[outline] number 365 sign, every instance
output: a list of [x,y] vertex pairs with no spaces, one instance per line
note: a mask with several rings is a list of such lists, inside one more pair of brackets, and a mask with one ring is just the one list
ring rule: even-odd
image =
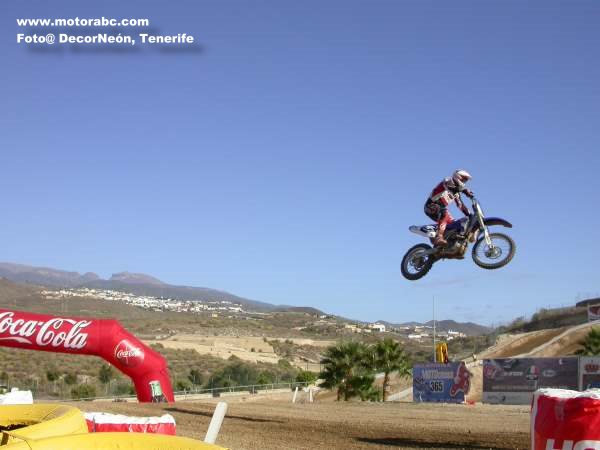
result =
[[413,368],[413,400],[416,402],[436,402],[461,403],[465,401],[465,396],[468,392],[470,387],[470,379],[471,375],[464,363],[459,362],[444,364],[431,364],[415,365]]

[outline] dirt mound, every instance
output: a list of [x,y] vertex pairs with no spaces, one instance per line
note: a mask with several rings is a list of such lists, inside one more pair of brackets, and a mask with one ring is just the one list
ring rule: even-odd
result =
[[598,326],[598,324],[589,324],[589,325],[573,330],[573,329],[563,335],[556,336],[553,340],[548,341],[544,346],[534,351],[532,355],[540,357],[552,357],[572,355],[581,347],[579,343],[582,339],[583,340],[593,326]]
[[511,357],[530,352],[541,345],[564,332],[567,328],[561,328],[557,329],[553,329],[537,331],[513,335],[504,335],[498,344],[483,352],[478,357],[478,359],[491,358],[502,358]]

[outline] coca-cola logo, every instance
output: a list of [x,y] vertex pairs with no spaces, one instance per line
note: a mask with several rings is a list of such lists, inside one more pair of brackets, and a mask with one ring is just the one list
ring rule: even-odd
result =
[[9,342],[15,342],[21,344],[42,347],[49,346],[55,348],[71,349],[78,350],[84,348],[87,343],[88,334],[81,331],[89,326],[92,322],[83,320],[77,320],[57,317],[39,321],[20,318],[15,319],[15,313],[11,311],[0,312],[0,341]]
[[143,349],[133,344],[126,339],[119,342],[116,346],[114,352],[114,357],[124,365],[128,367],[135,367],[142,363],[145,355]]

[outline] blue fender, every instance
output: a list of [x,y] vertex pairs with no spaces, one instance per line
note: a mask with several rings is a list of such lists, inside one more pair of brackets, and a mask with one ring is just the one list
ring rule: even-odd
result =
[[485,217],[483,221],[485,225],[489,226],[500,225],[505,227],[512,228],[513,227],[511,223],[501,218],[495,217]]

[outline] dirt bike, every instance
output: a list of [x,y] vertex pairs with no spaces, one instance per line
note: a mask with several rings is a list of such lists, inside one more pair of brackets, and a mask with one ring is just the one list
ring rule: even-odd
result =
[[[401,271],[404,277],[410,280],[420,279],[428,273],[434,263],[442,259],[463,259],[469,243],[475,243],[472,250],[472,257],[475,264],[485,269],[498,269],[508,264],[512,259],[516,250],[516,245],[512,238],[502,233],[490,233],[487,227],[497,225],[512,228],[512,224],[502,218],[494,217],[485,217],[477,199],[472,197],[473,213],[466,217],[452,222],[447,226],[444,237],[448,244],[442,247],[438,246],[433,247],[425,243],[417,244],[408,250],[402,260]],[[422,226],[410,226],[409,230],[419,235],[429,238],[432,244],[437,232],[437,225],[426,225]]]

